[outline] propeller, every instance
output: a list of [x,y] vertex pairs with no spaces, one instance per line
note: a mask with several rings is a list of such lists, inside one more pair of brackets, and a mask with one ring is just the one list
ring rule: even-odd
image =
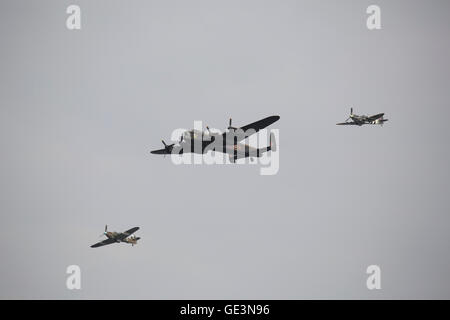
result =
[[227,129],[229,130],[234,129],[232,130],[237,130],[237,128],[233,127],[232,124],[232,118],[230,118],[229,121],[229,125]]
[[345,121],[346,122],[352,118],[353,116],[353,109],[351,106],[350,115]]
[[107,234],[107,225],[105,225],[105,229],[104,233],[103,233],[100,235],[98,236],[101,237]]
[[171,152],[173,148],[174,144],[167,145],[163,139],[162,142],[164,146],[167,153],[171,153]]

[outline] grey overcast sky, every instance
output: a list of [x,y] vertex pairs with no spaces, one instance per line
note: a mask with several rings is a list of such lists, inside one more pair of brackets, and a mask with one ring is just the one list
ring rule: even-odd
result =
[[[325,1],[275,0],[43,1],[3,0],[0,4],[0,145],[1,149],[0,184],[0,298],[78,299],[83,298],[189,299],[418,298],[450,298],[449,200],[450,38],[449,1]],[[280,170],[275,176],[261,176],[257,165],[219,166],[176,166],[167,158],[149,154],[150,150],[162,147],[161,139],[169,140],[172,129],[192,127],[194,119],[223,130],[232,116],[236,127],[275,114],[282,118],[270,128],[280,129]],[[105,224],[117,232],[139,225],[140,244],[133,247],[122,243],[91,250]],[[347,118],[351,105],[358,114],[385,112],[389,121],[384,126],[339,127],[334,124]],[[71,3],[81,6],[82,30],[70,31],[66,28],[66,9]],[[66,267],[73,264],[81,266],[81,291],[66,289]],[[381,290],[366,289],[366,267],[373,264],[381,266]],[[382,30],[368,31],[366,8],[372,4],[380,5]]]

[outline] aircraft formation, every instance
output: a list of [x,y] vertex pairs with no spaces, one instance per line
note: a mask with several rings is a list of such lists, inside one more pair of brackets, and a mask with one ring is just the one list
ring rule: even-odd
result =
[[[224,153],[228,155],[231,162],[235,163],[238,159],[250,157],[260,157],[265,153],[271,151],[276,151],[276,140],[271,132],[269,146],[262,148],[256,148],[240,142],[279,120],[281,116],[273,115],[238,128],[232,126],[232,118],[229,119],[229,124],[225,133],[212,133],[207,125],[206,131],[202,131],[193,129],[184,132],[181,136],[177,144],[167,144],[162,140],[164,148],[151,151],[152,154],[163,155],[190,153],[204,154],[211,150]],[[103,234],[108,238],[91,246],[91,248],[95,248],[115,243],[127,243],[134,246],[140,238],[133,235],[140,227],[135,227],[121,233],[117,232],[108,232],[106,226]],[[382,125],[389,119],[384,119],[384,112],[370,116],[353,114],[353,108],[351,108],[349,117],[343,122],[336,125],[354,125],[358,126],[367,125]]]

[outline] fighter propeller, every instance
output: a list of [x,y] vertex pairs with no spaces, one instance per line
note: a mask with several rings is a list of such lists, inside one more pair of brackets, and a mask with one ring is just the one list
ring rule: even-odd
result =
[[346,122],[352,118],[353,116],[353,109],[351,106],[350,115],[345,121]]
[[105,225],[105,229],[104,234],[103,232],[100,236],[99,234],[99,237],[103,237],[101,236],[107,235],[107,225]]

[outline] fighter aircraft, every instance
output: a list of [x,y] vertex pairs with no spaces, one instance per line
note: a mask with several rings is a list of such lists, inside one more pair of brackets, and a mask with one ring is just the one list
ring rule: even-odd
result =
[[[339,125],[356,125],[361,126],[365,124],[369,124],[376,125],[376,124],[383,125],[384,122],[388,121],[388,119],[383,119],[384,113],[380,113],[372,116],[361,115],[357,115],[353,114],[353,108],[351,108],[349,118],[346,119],[345,122],[339,123],[336,124]],[[348,120],[353,120],[351,121]]]
[[207,131],[192,130],[184,132],[181,137],[177,145],[173,144],[168,145],[162,140],[165,149],[154,150],[150,152],[153,154],[159,154],[161,155],[191,153],[205,154],[209,151],[221,152],[229,155],[230,162],[234,162],[238,159],[250,157],[261,157],[265,152],[272,151],[276,151],[276,142],[273,134],[270,135],[270,143],[268,147],[262,148],[255,148],[239,142],[245,139],[279,120],[280,116],[271,116],[239,128],[232,127],[232,119],[229,120],[228,132],[222,134],[211,132],[208,126],[206,126]]
[[107,226],[106,224],[104,233],[101,236],[105,235],[108,238],[91,246],[91,248],[95,248],[114,243],[118,243],[122,242],[132,244],[133,247],[141,237],[130,236],[134,233],[138,230],[139,230],[139,227],[135,227],[128,230],[122,233],[114,232],[108,232],[107,230]]

